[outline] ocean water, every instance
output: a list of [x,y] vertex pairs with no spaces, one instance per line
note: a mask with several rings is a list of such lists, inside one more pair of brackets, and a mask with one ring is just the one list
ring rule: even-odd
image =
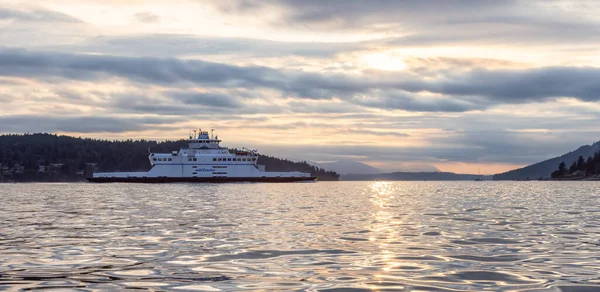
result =
[[120,290],[219,291],[245,290],[356,291],[600,291],[600,182],[318,182],[281,184],[168,184],[160,185],[126,184],[0,184],[0,290],[26,290],[55,288],[64,291]]

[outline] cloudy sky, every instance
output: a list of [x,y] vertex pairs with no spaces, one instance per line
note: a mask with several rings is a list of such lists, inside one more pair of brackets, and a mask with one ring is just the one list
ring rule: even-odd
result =
[[289,0],[241,1],[161,0],[98,0],[0,1],[0,133],[46,132],[112,139],[134,138],[175,139],[186,136],[191,128],[216,129],[225,146],[258,148],[264,154],[317,161],[358,160],[390,171],[421,164],[435,165],[439,170],[466,173],[496,173],[546,159],[600,139],[600,1],[423,0],[417,1]]

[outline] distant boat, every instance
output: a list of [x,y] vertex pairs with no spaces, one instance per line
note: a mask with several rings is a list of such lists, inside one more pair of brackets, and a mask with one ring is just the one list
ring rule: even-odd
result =
[[478,167],[478,177],[473,181],[483,181],[482,177],[481,179],[480,169]]
[[317,179],[309,173],[299,172],[266,172],[264,166],[257,164],[258,154],[256,150],[232,151],[219,145],[220,141],[217,136],[213,137],[205,131],[200,130],[196,136],[196,130],[188,139],[189,147],[168,153],[150,153],[149,157],[151,168],[148,172],[123,172],[95,173],[86,180],[93,182],[125,182],[148,183],[186,182],[280,182],[313,181]]

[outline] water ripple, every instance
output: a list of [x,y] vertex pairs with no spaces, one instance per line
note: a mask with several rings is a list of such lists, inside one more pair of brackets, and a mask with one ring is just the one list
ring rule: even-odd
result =
[[126,289],[192,291],[270,290],[355,291],[600,291],[600,184],[595,182],[320,182],[315,184],[172,184],[168,185],[84,184],[8,184],[0,186],[0,221],[0,290],[23,290],[54,289],[76,291],[118,290]]

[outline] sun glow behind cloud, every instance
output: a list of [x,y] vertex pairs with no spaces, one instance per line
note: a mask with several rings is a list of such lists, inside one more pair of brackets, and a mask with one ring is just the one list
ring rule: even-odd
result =
[[375,69],[391,71],[400,71],[405,70],[407,66],[401,58],[397,56],[392,55],[385,53],[372,53],[362,57],[361,59],[366,65],[368,67]]

